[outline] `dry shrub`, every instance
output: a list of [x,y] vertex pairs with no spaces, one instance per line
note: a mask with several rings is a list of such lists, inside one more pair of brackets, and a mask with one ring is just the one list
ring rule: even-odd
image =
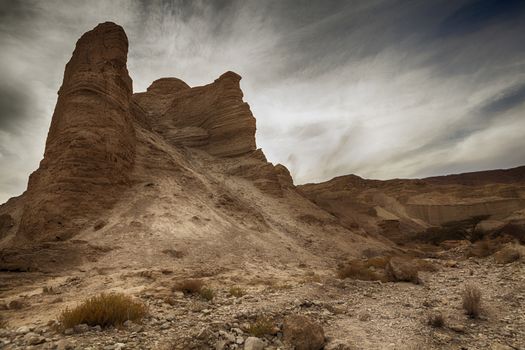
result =
[[438,271],[438,267],[432,262],[427,260],[421,259],[414,259],[413,262],[419,272],[420,271],[434,272]]
[[486,239],[479,241],[475,242],[470,249],[467,255],[470,257],[475,257],[482,258],[487,257],[495,253],[500,248],[501,244],[497,241],[489,240],[490,239]]
[[231,287],[229,290],[229,295],[238,298],[243,296],[247,293],[242,288],[238,287]]
[[385,272],[387,277],[389,281],[398,282],[411,282],[415,284],[421,284],[422,282],[419,277],[418,271],[419,272],[417,264],[415,264],[413,259],[409,259],[400,257],[395,257],[390,260],[385,268]]
[[274,330],[275,327],[273,322],[269,317],[263,316],[258,318],[255,322],[251,324],[247,330],[247,332],[253,336],[258,337],[262,337],[269,334],[273,334]]
[[181,281],[180,281],[173,287],[173,291],[178,291],[182,292],[187,295],[190,294],[199,294],[203,288],[204,284],[201,280],[195,279],[186,279]]
[[462,294],[462,304],[463,308],[468,316],[472,318],[476,318],[479,317],[481,310],[481,291],[478,287],[471,284],[467,284]]
[[76,325],[81,324],[86,324],[90,326],[94,326],[99,325],[104,328],[111,326],[116,326],[121,325],[128,320],[137,321],[143,318],[147,313],[147,308],[141,303],[124,294],[104,294],[104,293],[86,300],[76,307],[72,309],[67,308],[61,313],[59,317],[62,327],[67,328],[71,328]]
[[385,268],[386,265],[390,259],[390,257],[386,256],[376,256],[366,260],[366,266],[369,267],[373,267],[378,269],[381,268]]
[[387,281],[384,275],[377,272],[369,267],[366,260],[352,260],[337,270],[337,274],[338,278],[342,279],[349,278],[360,280],[369,281],[378,280],[383,281]]
[[215,296],[215,292],[212,290],[214,289],[203,287],[205,288],[201,288],[201,289],[199,292],[200,297],[208,301],[214,300],[213,299]]
[[445,324],[445,322],[443,314],[440,312],[436,312],[438,313],[433,313],[428,315],[427,322],[427,324],[435,328],[442,328]]

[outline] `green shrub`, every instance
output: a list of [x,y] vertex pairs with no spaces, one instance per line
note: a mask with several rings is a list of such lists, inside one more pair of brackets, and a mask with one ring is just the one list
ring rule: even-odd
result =
[[69,328],[79,324],[86,324],[90,326],[94,326],[99,325],[104,328],[111,326],[116,326],[121,325],[128,320],[136,321],[141,319],[147,314],[147,310],[146,306],[127,295],[121,293],[107,294],[104,293],[86,300],[79,305],[72,309],[67,308],[61,312],[59,317],[62,327]]

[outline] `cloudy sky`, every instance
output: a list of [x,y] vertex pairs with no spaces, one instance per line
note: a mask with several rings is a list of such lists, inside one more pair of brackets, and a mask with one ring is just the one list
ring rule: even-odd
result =
[[144,91],[154,79],[173,75],[193,86],[207,84],[229,69],[243,76],[241,86],[257,120],[257,141],[271,162],[286,164],[297,183],[323,181],[339,175],[352,173],[371,178],[417,177],[525,165],[525,0],[410,1],[380,0],[346,1],[296,1],[274,0],[230,1],[0,1],[0,203],[25,191],[28,175],[38,167],[65,66],[80,35],[100,22],[113,21],[123,26],[130,41],[128,66],[136,91]]

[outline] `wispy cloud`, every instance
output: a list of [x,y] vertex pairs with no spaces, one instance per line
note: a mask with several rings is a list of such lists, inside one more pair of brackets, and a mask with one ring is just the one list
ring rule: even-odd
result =
[[525,80],[525,50],[519,34],[525,32],[523,1],[467,0],[450,2],[433,0],[418,2],[377,0],[353,2],[342,1],[76,1],[29,1],[0,2],[0,156],[0,202],[24,191],[28,174],[38,167],[64,67],[79,36],[99,23],[109,20],[122,24],[130,41],[128,66],[136,91],[143,91],[153,80],[165,76],[176,76],[193,86],[209,83],[225,71],[232,70],[244,76],[241,85],[258,123],[257,141],[271,161],[288,165],[297,183],[324,180],[347,173],[379,178],[426,176],[461,171],[513,166],[525,163],[525,152],[516,151],[523,147]]

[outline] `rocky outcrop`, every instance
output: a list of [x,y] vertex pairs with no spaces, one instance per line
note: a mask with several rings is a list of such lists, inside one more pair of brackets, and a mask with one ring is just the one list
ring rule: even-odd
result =
[[174,145],[181,145],[201,148],[212,155],[222,157],[230,157],[246,154],[256,150],[255,137],[255,120],[247,103],[243,102],[243,94],[239,84],[241,78],[237,73],[227,72],[222,75],[212,83],[204,86],[189,88],[187,84],[176,78],[165,78],[157,80],[148,88],[147,92],[135,94],[133,98],[148,114],[151,121],[153,130],[164,136],[164,138]]
[[414,233],[423,231],[432,226],[439,226],[480,216],[486,216],[502,224],[523,216],[522,212],[525,208],[525,166],[512,169],[487,171],[421,179],[368,180],[352,175],[338,177],[323,183],[302,185],[298,187],[301,193],[318,205],[336,216],[347,226],[356,223],[368,232],[380,233],[396,242],[403,242]]
[[[238,73],[226,72],[211,84],[192,88],[178,78],[162,78],[153,82],[146,92],[133,94],[132,83],[126,67],[128,42],[124,29],[113,23],[105,22],[81,36],[65,69],[63,83],[58,93],[58,98],[47,139],[44,157],[38,170],[30,176],[27,192],[20,198],[15,217],[6,206],[0,218],[0,238],[10,237],[11,242],[22,244],[29,241],[65,240],[75,235],[113,207],[132,184],[156,176],[158,171],[182,171],[185,157],[173,156],[173,150],[183,150],[188,147],[204,151],[211,156],[208,161],[223,160],[226,174],[246,178],[263,192],[281,197],[284,189],[293,189],[293,181],[283,166],[275,167],[267,161],[262,151],[256,149],[255,137],[256,125],[248,104],[244,102]],[[182,177],[191,177],[191,171],[186,170]]]
[[118,194],[129,183],[129,175],[133,167],[135,139],[130,113],[130,102],[132,91],[132,81],[128,74],[126,66],[128,43],[126,35],[121,27],[112,23],[102,23],[79,39],[71,59],[66,66],[63,83],[60,89],[47,140],[44,157],[38,170],[30,176],[18,236],[30,239],[65,239],[74,234],[84,223],[110,207],[118,200]]

